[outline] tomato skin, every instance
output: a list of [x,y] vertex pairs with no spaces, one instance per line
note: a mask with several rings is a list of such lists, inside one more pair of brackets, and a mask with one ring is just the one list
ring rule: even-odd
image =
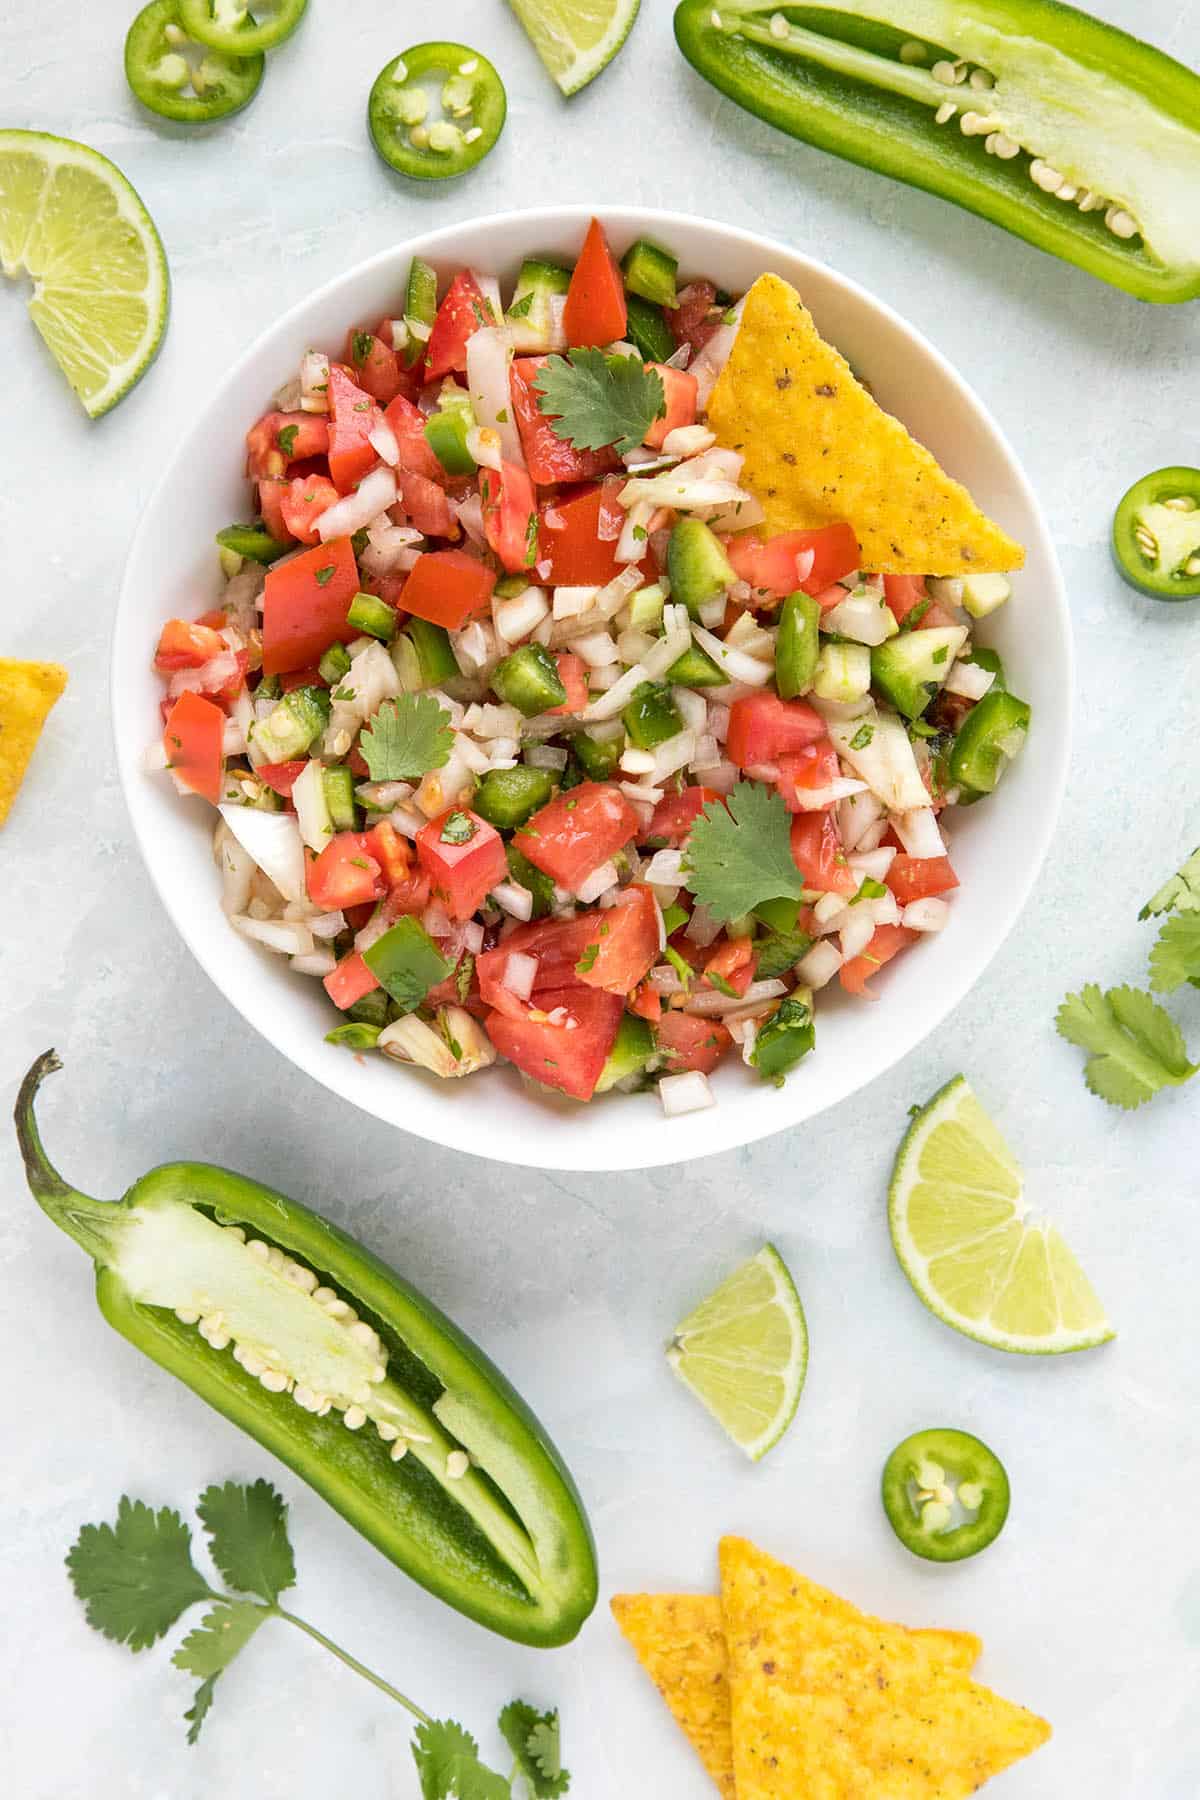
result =
[[371,855],[379,862],[385,880],[390,889],[406,880],[412,869],[413,857],[406,840],[399,835],[389,821],[384,819],[364,834]]
[[535,997],[548,988],[566,988],[581,985],[624,996],[638,986],[658,956],[658,916],[653,896],[644,885],[630,884],[612,908],[588,910],[569,920],[531,921],[512,932],[498,946],[475,959],[482,999],[490,1006],[509,1011],[524,1005],[503,984],[509,953],[518,952],[534,957],[538,965],[531,990]]
[[644,441],[650,448],[661,449],[667,435],[673,430],[693,424],[696,420],[698,388],[697,376],[658,363],[649,365],[657,371],[663,382],[666,410],[663,417],[655,421],[645,435]]
[[709,955],[704,968],[704,979],[711,988],[719,990],[719,982],[711,979],[715,976],[732,988],[739,997],[745,993],[754,978],[755,953],[752,938],[728,938],[716,945]]
[[463,270],[455,276],[436,314],[426,349],[426,382],[433,382],[448,374],[466,372],[466,342],[477,330],[496,323],[477,283],[469,271]]
[[725,753],[741,770],[774,763],[783,755],[793,755],[827,736],[825,721],[815,709],[802,700],[783,700],[775,694],[763,690],[736,700],[731,708]]
[[921,934],[898,925],[880,925],[863,953],[843,964],[839,971],[839,980],[846,991],[856,995],[862,995],[867,992],[866,984],[882,965],[888,962],[908,945],[916,940]]
[[350,642],[358,633],[347,622],[347,611],[359,585],[357,567],[350,538],[339,538],[313,548],[267,571],[263,596],[263,675],[282,674],[316,663],[334,641]]
[[665,839],[670,847],[677,848],[683,845],[706,804],[723,799],[718,792],[702,785],[687,786],[680,794],[666,796],[657,806],[644,835],[646,839]]
[[278,542],[286,542],[292,537],[283,516],[282,501],[288,483],[281,479],[263,479],[257,483],[258,505],[265,529]]
[[632,806],[616,784],[587,782],[571,789],[546,803],[512,839],[518,850],[560,886],[573,891],[635,836],[640,821]]
[[587,986],[623,996],[631,992],[646,976],[659,956],[659,914],[655,899],[649,888],[640,884],[631,884],[621,894],[614,906],[599,912],[592,922],[587,945],[580,959],[582,966],[577,969],[578,980]]
[[836,748],[830,739],[824,738],[795,752],[785,753],[777,758],[779,770],[776,787],[790,812],[797,813],[811,809],[802,806],[797,796],[798,789],[812,791],[826,789],[841,776]]
[[589,697],[586,666],[579,656],[569,653],[556,653],[554,658],[560,679],[566,689],[567,699],[560,705],[546,710],[548,715],[568,715],[581,712],[588,703]]
[[[762,540],[748,533],[725,540],[724,550],[736,574],[753,588],[780,600],[799,588],[815,597],[859,566],[860,548],[851,525],[837,523],[813,529],[790,531]],[[814,557],[808,574],[798,580],[796,560],[811,551]]]
[[395,471],[400,499],[410,523],[428,537],[456,539],[460,536],[460,527],[446,492],[438,483],[410,470],[400,468]]
[[[541,569],[548,567],[547,584],[604,586],[622,569],[614,557],[625,516],[616,499],[622,483],[612,480],[544,502],[539,511],[539,563],[530,576],[542,581]],[[639,566],[646,582],[654,581],[658,574],[649,556]]]
[[456,549],[421,553],[400,592],[400,603],[408,613],[455,631],[460,630],[472,616],[489,604],[497,575],[476,558]]
[[393,348],[373,333],[353,330],[348,331],[345,361],[352,369],[358,383],[370,397],[385,407],[401,390],[405,379]]
[[804,879],[805,887],[822,892],[832,892],[849,898],[858,891],[859,882],[846,862],[840,833],[832,810],[817,812],[800,812],[793,818],[790,837],[792,856]]
[[535,387],[536,376],[549,360],[544,356],[515,358],[510,369],[510,392],[513,410],[529,475],[536,484],[547,485],[588,481],[617,467],[619,460],[614,450],[580,451],[556,435],[548,417],[541,412]]
[[668,1073],[677,1073],[694,1070],[706,1074],[713,1070],[732,1041],[729,1031],[719,1020],[685,1013],[676,1009],[666,1009],[655,1028],[660,1049],[668,1052],[665,1067]]
[[254,770],[255,776],[274,792],[290,800],[295,781],[307,766],[307,758],[300,758],[273,764],[260,764]]
[[[247,434],[247,475],[254,480],[281,478],[291,463],[326,454],[329,447],[329,426],[326,418],[318,414],[272,411],[262,416]],[[290,448],[285,451],[279,441],[279,435],[283,430],[295,433],[289,440]]]
[[902,853],[897,853],[884,879],[901,907],[920,899],[940,895],[959,886],[958,879],[947,856],[920,858]]
[[[578,987],[549,991],[539,996],[537,1007],[522,1008],[520,1016],[496,1010],[487,1015],[484,1026],[496,1049],[529,1077],[579,1100],[589,1100],[615,1040],[623,1009],[621,998],[594,989]],[[545,1016],[562,1007],[573,1024],[551,1024]]]
[[[459,921],[470,919],[494,887],[508,879],[508,866],[504,842],[494,827],[468,808],[449,808],[419,831],[416,840],[417,854],[437,896],[445,900],[452,917]],[[450,818],[469,820],[475,829],[464,843],[448,843],[443,840],[443,829]]]
[[347,831],[335,834],[317,856],[307,863],[306,883],[309,899],[323,910],[331,912],[382,899],[386,891],[386,883],[379,863],[372,854],[365,834]]
[[283,519],[289,535],[302,543],[313,545],[320,541],[317,525],[320,516],[341,498],[332,482],[323,476],[317,475],[293,480],[283,487],[280,502]]
[[164,673],[172,673],[185,669],[196,669],[225,652],[228,647],[218,631],[202,623],[196,623],[176,618],[167,621],[161,631],[154,659],[155,668]]
[[224,713],[219,705],[194,692],[184,692],[175,702],[164,721],[163,746],[174,774],[188,788],[217,806],[222,795]]
[[353,951],[341,958],[335,969],[323,978],[323,984],[330,998],[339,1009],[346,1010],[380,985],[360,954]]
[[386,406],[383,419],[395,436],[400,457],[400,467],[437,484],[445,483],[445,471],[424,434],[425,419],[417,406],[403,394],[399,394]]
[[601,222],[593,217],[569,284],[563,315],[563,326],[569,346],[602,346],[624,338],[627,327],[627,309],[623,277],[610,249]]
[[716,289],[712,281],[698,280],[688,283],[678,294],[679,306],[665,310],[665,317],[678,347],[687,344],[697,353],[711,338],[720,324],[719,317],[714,316]]
[[380,459],[369,441],[369,436],[382,421],[383,415],[378,405],[357,384],[344,366],[331,362],[329,366],[329,399],[331,423],[329,434],[328,460],[330,478],[340,494],[347,495]]
[[480,486],[485,532],[489,546],[509,573],[523,572],[537,561],[538,518],[533,486],[527,471],[514,462],[503,460],[500,472],[486,468],[480,471]]

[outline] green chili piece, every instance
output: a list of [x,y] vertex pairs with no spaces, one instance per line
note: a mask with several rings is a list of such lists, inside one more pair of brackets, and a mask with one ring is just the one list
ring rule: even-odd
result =
[[1010,1489],[1005,1469],[993,1452],[976,1437],[954,1428],[932,1428],[916,1433],[899,1443],[888,1458],[882,1474],[882,1500],[887,1517],[901,1543],[914,1554],[929,1561],[952,1562],[973,1556],[993,1542],[1002,1529],[1009,1511]]

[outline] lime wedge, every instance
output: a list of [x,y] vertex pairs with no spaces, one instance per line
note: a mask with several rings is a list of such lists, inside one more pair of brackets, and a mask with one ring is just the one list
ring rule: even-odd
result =
[[1001,1351],[1048,1354],[1092,1348],[1116,1335],[1075,1256],[1053,1224],[1029,1218],[1021,1171],[1005,1142],[962,1075],[950,1081],[914,1118],[897,1155],[889,1195],[889,1221],[896,1254],[919,1298],[939,1319],[964,1334]]
[[169,280],[165,255],[156,229],[133,187],[108,159],[81,143],[34,131],[0,130],[0,268],[9,279],[25,273],[35,281],[29,312],[38,331],[90,416],[98,417],[116,404],[143,375],[160,346],[169,309]]
[[599,75],[622,47],[637,16],[640,0],[509,0],[542,62],[565,96],[573,95]]
[[802,1305],[787,1267],[771,1244],[766,1246],[753,1258],[739,1267],[677,1327],[667,1353],[670,1366],[751,1460],[760,1460],[779,1440],[793,1419],[804,1383],[808,1358],[808,1336]]

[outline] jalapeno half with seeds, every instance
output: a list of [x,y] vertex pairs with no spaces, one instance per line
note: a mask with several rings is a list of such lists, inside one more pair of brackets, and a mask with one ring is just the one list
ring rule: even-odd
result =
[[1131,486],[1119,503],[1113,520],[1112,549],[1118,570],[1129,585],[1158,600],[1176,601],[1200,598],[1200,468],[1173,465],[1148,474]]
[[306,12],[308,0],[257,0],[254,14],[239,0],[179,0],[180,23],[197,42],[230,55],[244,57],[277,48],[294,32]]
[[1010,1490],[1006,1471],[994,1453],[975,1436],[952,1428],[932,1428],[916,1433],[899,1443],[888,1458],[882,1474],[882,1500],[887,1517],[901,1543],[915,1555],[938,1563],[967,1559],[986,1548],[999,1535],[1009,1512]]
[[374,145],[385,162],[402,174],[421,180],[440,179],[461,175],[479,163],[495,145],[505,122],[507,103],[503,85],[491,62],[466,46],[447,42],[431,42],[414,46],[387,64],[374,82],[368,102],[368,123]]
[[247,105],[260,87],[264,68],[263,55],[228,55],[195,42],[181,24],[179,0],[152,0],[134,19],[125,40],[124,67],[130,88],[141,103],[159,116],[184,123],[206,123],[229,115]]

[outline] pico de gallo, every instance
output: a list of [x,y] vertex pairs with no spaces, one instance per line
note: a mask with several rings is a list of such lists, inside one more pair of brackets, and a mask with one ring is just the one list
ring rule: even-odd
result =
[[740,482],[743,456],[717,444],[705,407],[738,331],[738,300],[704,277],[685,281],[666,248],[640,240],[619,261],[595,220],[572,267],[529,257],[507,297],[494,274],[414,263],[393,317],[354,322],[343,343],[311,350],[246,436],[253,518],[218,533],[224,592],[199,618],[164,625],[154,661],[168,685],[150,764],[217,809],[214,845],[230,925],[326,988],[334,1043],[458,1078],[506,1059],[531,1081],[577,1100],[655,1085],[669,1115],[714,1103],[707,1077],[724,1057],[777,1084],[813,1049],[815,994],[831,985],[866,1000],[883,965],[946,925],[955,886],[944,809],[989,795],[1025,737],[1030,709],[1008,691],[999,656],[972,643],[973,624],[1009,597],[1003,575],[938,580],[862,570],[854,520],[764,536],[762,506]]

